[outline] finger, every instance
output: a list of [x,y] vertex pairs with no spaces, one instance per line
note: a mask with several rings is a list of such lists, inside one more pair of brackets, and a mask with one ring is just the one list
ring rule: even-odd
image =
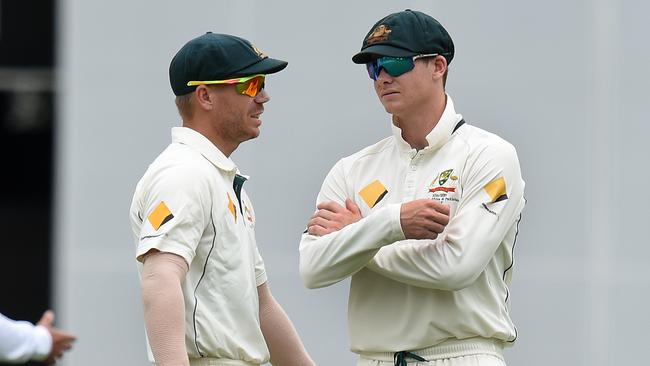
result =
[[438,201],[434,199],[430,199],[429,202],[428,207],[432,208],[437,211],[448,215],[450,211],[450,209],[449,205],[443,204]]
[[442,225],[438,224],[433,221],[429,220],[424,220],[419,226],[422,231],[427,232],[424,235],[428,238],[430,238],[428,233],[433,233],[437,235],[437,233],[441,232],[444,228]]
[[46,310],[48,311],[45,311],[41,318],[37,324],[37,325],[41,325],[47,327],[51,326],[54,320],[54,313],[50,310]]
[[431,231],[426,228],[420,228],[416,233],[415,231],[411,237],[410,235],[410,238],[419,239],[436,239],[438,234],[435,232]]
[[345,210],[345,208],[341,205],[333,201],[326,201],[328,202],[323,202],[319,204],[318,204],[317,208],[331,211],[337,213]]
[[312,225],[319,226],[323,227],[327,229],[331,228],[333,225],[333,221],[328,220],[321,217],[317,217],[311,220],[310,221],[310,226]]
[[435,210],[446,215],[449,215],[450,211],[450,206],[448,205],[441,204],[439,208]]
[[335,214],[334,212],[324,209],[319,209],[314,216],[315,217],[319,217],[323,218],[327,220],[332,220]]
[[449,218],[448,214],[446,214],[438,212],[434,212],[432,216],[433,221],[444,226],[446,226],[449,222]]
[[350,211],[356,215],[360,215],[360,210],[358,205],[353,201],[349,198],[347,198],[345,204],[346,202],[346,208]]
[[328,234],[327,229],[321,226],[315,225],[313,225],[308,227],[308,233],[311,235],[318,236],[322,236]]
[[426,209],[421,211],[421,217],[425,219],[426,222],[433,222],[444,225],[447,225],[449,220],[449,216],[432,209]]
[[70,333],[64,332],[60,332],[59,334],[61,335],[62,339],[63,339],[68,342],[73,342],[77,339],[75,335]]
[[445,227],[445,226],[439,224],[434,222],[427,228],[428,230],[436,235],[444,231]]

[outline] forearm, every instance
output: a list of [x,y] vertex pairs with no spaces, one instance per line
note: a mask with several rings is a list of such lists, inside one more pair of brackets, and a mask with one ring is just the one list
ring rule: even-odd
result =
[[395,204],[378,210],[363,219],[340,230],[320,237],[307,234],[303,234],[300,244],[300,274],[303,281],[308,288],[315,288],[327,286],[340,281],[362,269],[374,256],[380,248],[396,241],[405,239],[400,224],[400,205]]
[[436,240],[407,240],[382,248],[368,264],[366,268],[396,281],[419,287],[446,290],[459,290],[472,284],[484,270],[505,237],[509,234],[520,217],[521,207],[519,203],[514,202],[498,217],[485,213],[485,209],[481,208],[464,209],[452,220],[446,230]]
[[292,323],[282,308],[273,297],[270,292],[266,283],[258,287],[258,293],[260,300],[260,321],[261,329],[270,352],[271,364],[275,366],[311,366],[315,364],[306,351]]
[[23,363],[32,360],[42,360],[46,358],[50,351],[52,343],[52,339],[47,329],[41,326],[36,326],[26,321],[14,321],[0,314],[0,362]]
[[150,254],[145,260],[141,281],[144,310],[144,317],[148,338],[157,366],[168,366],[189,365],[189,362],[185,345],[184,303],[181,285],[181,281],[187,271],[187,265],[181,257],[166,253]]

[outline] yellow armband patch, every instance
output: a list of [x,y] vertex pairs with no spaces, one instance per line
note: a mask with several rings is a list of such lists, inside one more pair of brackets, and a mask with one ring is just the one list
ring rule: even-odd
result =
[[373,208],[377,203],[383,199],[388,192],[384,185],[378,180],[375,180],[360,191],[359,194],[369,208]]
[[489,196],[491,203],[502,201],[508,199],[506,192],[506,183],[504,177],[499,177],[484,186],[484,189]]
[[148,217],[148,220],[151,224],[154,229],[157,230],[163,225],[167,222],[174,218],[174,216],[164,202],[165,201],[161,201],[151,213]]

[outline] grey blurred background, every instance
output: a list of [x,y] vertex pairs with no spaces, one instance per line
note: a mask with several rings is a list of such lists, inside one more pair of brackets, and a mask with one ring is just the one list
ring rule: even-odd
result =
[[186,41],[207,31],[239,35],[250,40],[270,56],[290,61],[287,69],[266,79],[271,99],[264,114],[261,137],[242,145],[232,158],[251,179],[246,188],[256,207],[258,243],[267,267],[271,289],[294,322],[308,350],[319,365],[355,365],[356,357],[349,351],[346,322],[348,280],[326,289],[306,290],[298,277],[298,242],[323,179],[332,165],[339,159],[390,134],[390,119],[378,102],[364,68],[349,60],[374,22],[389,13],[409,8],[424,11],[439,20],[449,31],[457,47],[446,88],[466,121],[502,136],[517,147],[525,181],[527,201],[516,249],[511,304],[519,335],[516,345],[505,352],[509,365],[614,365],[647,363],[642,355],[650,329],[650,243],[648,239],[650,129],[644,116],[650,101],[648,90],[650,56],[647,2],[620,0],[522,2],[518,1],[343,1],[299,2],[277,1],[102,1],[60,0],[56,3],[55,56],[53,71],[54,113],[51,303],[59,317],[59,325],[79,335],[75,349],[65,357],[63,365],[147,365],[142,311],[128,211],[135,184],[153,159],[170,142],[170,128],[180,124],[166,74],[171,57]]

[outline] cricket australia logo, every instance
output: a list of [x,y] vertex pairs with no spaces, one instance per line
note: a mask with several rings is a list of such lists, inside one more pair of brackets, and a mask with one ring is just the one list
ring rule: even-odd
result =
[[456,193],[456,181],[458,180],[458,176],[452,175],[454,169],[449,169],[442,172],[433,179],[428,188],[428,192],[431,193],[431,198],[439,201],[443,203],[451,201],[458,202],[458,199],[454,193]]
[[388,40],[389,36],[392,31],[388,26],[384,25],[379,25],[381,26],[376,27],[371,34],[367,37],[366,42],[368,44],[385,41]]

